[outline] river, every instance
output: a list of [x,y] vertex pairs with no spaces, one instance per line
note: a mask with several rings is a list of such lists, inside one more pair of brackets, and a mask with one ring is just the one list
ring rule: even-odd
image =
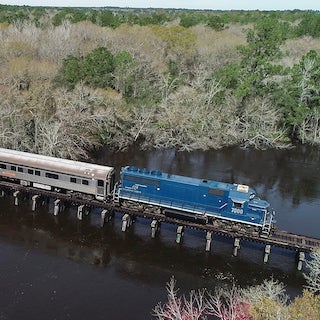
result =
[[[32,212],[30,201],[25,201],[19,207],[13,206],[13,197],[0,198],[0,319],[104,319],[118,320],[126,319],[152,319],[152,308],[160,301],[166,301],[165,285],[174,275],[181,293],[186,293],[191,289],[205,287],[213,291],[216,286],[235,283],[241,286],[257,284],[272,276],[285,284],[291,297],[301,293],[304,282],[301,272],[296,271],[295,253],[281,249],[272,248],[269,264],[262,264],[263,248],[260,244],[242,242],[239,257],[232,257],[232,241],[214,235],[211,253],[205,253],[205,236],[201,231],[185,230],[182,245],[175,244],[175,226],[163,224],[156,239],[151,239],[150,221],[139,218],[127,232],[121,232],[121,215],[116,215],[113,221],[100,228],[99,210],[95,211],[81,222],[76,219],[76,208],[66,208],[57,218],[52,215],[53,205],[52,201]],[[319,222],[320,194],[319,168],[320,151],[310,147],[301,146],[288,150],[275,150],[261,151],[230,148],[217,151],[178,153],[172,150],[141,151],[131,150],[121,153],[111,153],[105,152],[95,155],[95,162],[119,168],[128,164],[166,172],[227,182],[235,182],[252,186],[260,197],[270,202],[276,213],[277,226],[281,229],[296,233],[320,238]]]

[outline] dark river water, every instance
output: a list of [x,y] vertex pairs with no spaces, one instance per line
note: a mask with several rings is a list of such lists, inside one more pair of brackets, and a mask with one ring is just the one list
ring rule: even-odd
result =
[[[166,301],[165,285],[173,275],[182,294],[191,289],[205,287],[212,290],[217,286],[235,283],[241,286],[257,284],[272,276],[285,284],[291,298],[300,293],[304,284],[303,273],[296,271],[295,253],[287,250],[272,248],[269,264],[263,264],[263,247],[258,244],[242,242],[239,257],[232,257],[232,241],[214,235],[211,253],[205,253],[205,233],[186,229],[181,245],[175,243],[176,227],[163,224],[156,239],[151,239],[150,221],[139,218],[127,232],[121,232],[121,216],[117,214],[112,222],[100,228],[99,210],[95,210],[81,221],[76,220],[76,208],[67,208],[58,217],[54,217],[52,200],[32,213],[30,200],[26,200],[18,207],[14,206],[12,196],[0,198],[0,319],[116,319],[152,319],[152,308],[160,301]],[[277,225],[281,229],[296,233],[320,238],[320,181],[319,150],[308,147],[298,147],[290,150],[280,151],[261,151],[243,150],[235,148],[218,151],[183,153],[176,153],[172,150],[143,152],[131,151],[114,154],[103,153],[96,156],[96,162],[118,168],[128,164],[182,175],[250,185],[255,188],[258,195],[270,202],[276,213]]]

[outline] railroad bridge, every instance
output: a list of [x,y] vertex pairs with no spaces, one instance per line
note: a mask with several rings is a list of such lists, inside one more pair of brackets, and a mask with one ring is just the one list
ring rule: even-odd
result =
[[87,212],[92,208],[101,208],[101,226],[113,216],[115,212],[122,215],[122,231],[125,232],[135,218],[140,217],[150,219],[151,223],[151,236],[155,237],[161,223],[175,224],[177,228],[176,242],[180,243],[184,232],[184,228],[189,228],[203,231],[206,235],[206,245],[205,250],[210,251],[212,236],[214,234],[233,239],[233,255],[237,256],[241,241],[244,240],[259,243],[264,245],[264,252],[263,261],[267,263],[271,252],[271,247],[280,247],[297,252],[297,266],[298,270],[302,269],[305,258],[305,254],[320,248],[320,239],[294,234],[275,228],[268,237],[263,237],[254,232],[248,232],[245,227],[241,227],[218,222],[215,224],[204,224],[168,217],[154,209],[149,207],[139,207],[133,208],[129,207],[119,206],[113,203],[103,202],[94,199],[74,198],[69,195],[57,192],[28,187],[5,181],[0,181],[1,196],[8,194],[14,196],[14,205],[19,205],[20,201],[28,195],[32,201],[32,209],[34,212],[43,198],[54,198],[54,215],[58,215],[62,209],[64,204],[71,204],[77,206],[77,218],[82,221],[83,213]]

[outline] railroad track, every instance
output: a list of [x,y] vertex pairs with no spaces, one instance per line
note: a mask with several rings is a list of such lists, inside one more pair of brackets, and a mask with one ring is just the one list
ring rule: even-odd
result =
[[118,206],[112,203],[80,198],[74,198],[69,195],[57,192],[33,188],[20,185],[6,181],[0,181],[0,189],[8,191],[12,194],[13,191],[20,191],[25,194],[50,197],[64,201],[76,205],[82,205],[104,209],[122,214],[127,214],[133,217],[141,217],[162,222],[173,224],[187,228],[195,229],[231,238],[260,243],[266,245],[275,246],[299,252],[310,252],[320,247],[320,239],[291,233],[275,228],[269,237],[263,237],[256,233],[252,232],[247,232],[245,228],[236,228],[233,226],[225,226],[223,227],[210,224],[202,224],[168,217],[156,211],[153,211],[148,208],[141,210]]

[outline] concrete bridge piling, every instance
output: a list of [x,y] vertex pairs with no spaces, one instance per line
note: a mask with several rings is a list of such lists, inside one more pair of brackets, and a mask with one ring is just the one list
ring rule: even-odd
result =
[[184,232],[184,226],[179,225],[177,228],[176,243],[180,244],[181,243]]
[[122,220],[122,229],[121,227],[122,232],[125,232],[127,228],[131,226],[132,222],[132,219],[130,215],[126,213],[126,214],[123,215]]
[[37,195],[33,195],[32,198],[32,211],[35,211],[37,209],[39,198],[40,200],[40,195],[36,194]]
[[151,223],[151,237],[154,238],[156,237],[156,234],[159,230],[160,226],[160,222],[159,222],[155,219],[153,219]]

